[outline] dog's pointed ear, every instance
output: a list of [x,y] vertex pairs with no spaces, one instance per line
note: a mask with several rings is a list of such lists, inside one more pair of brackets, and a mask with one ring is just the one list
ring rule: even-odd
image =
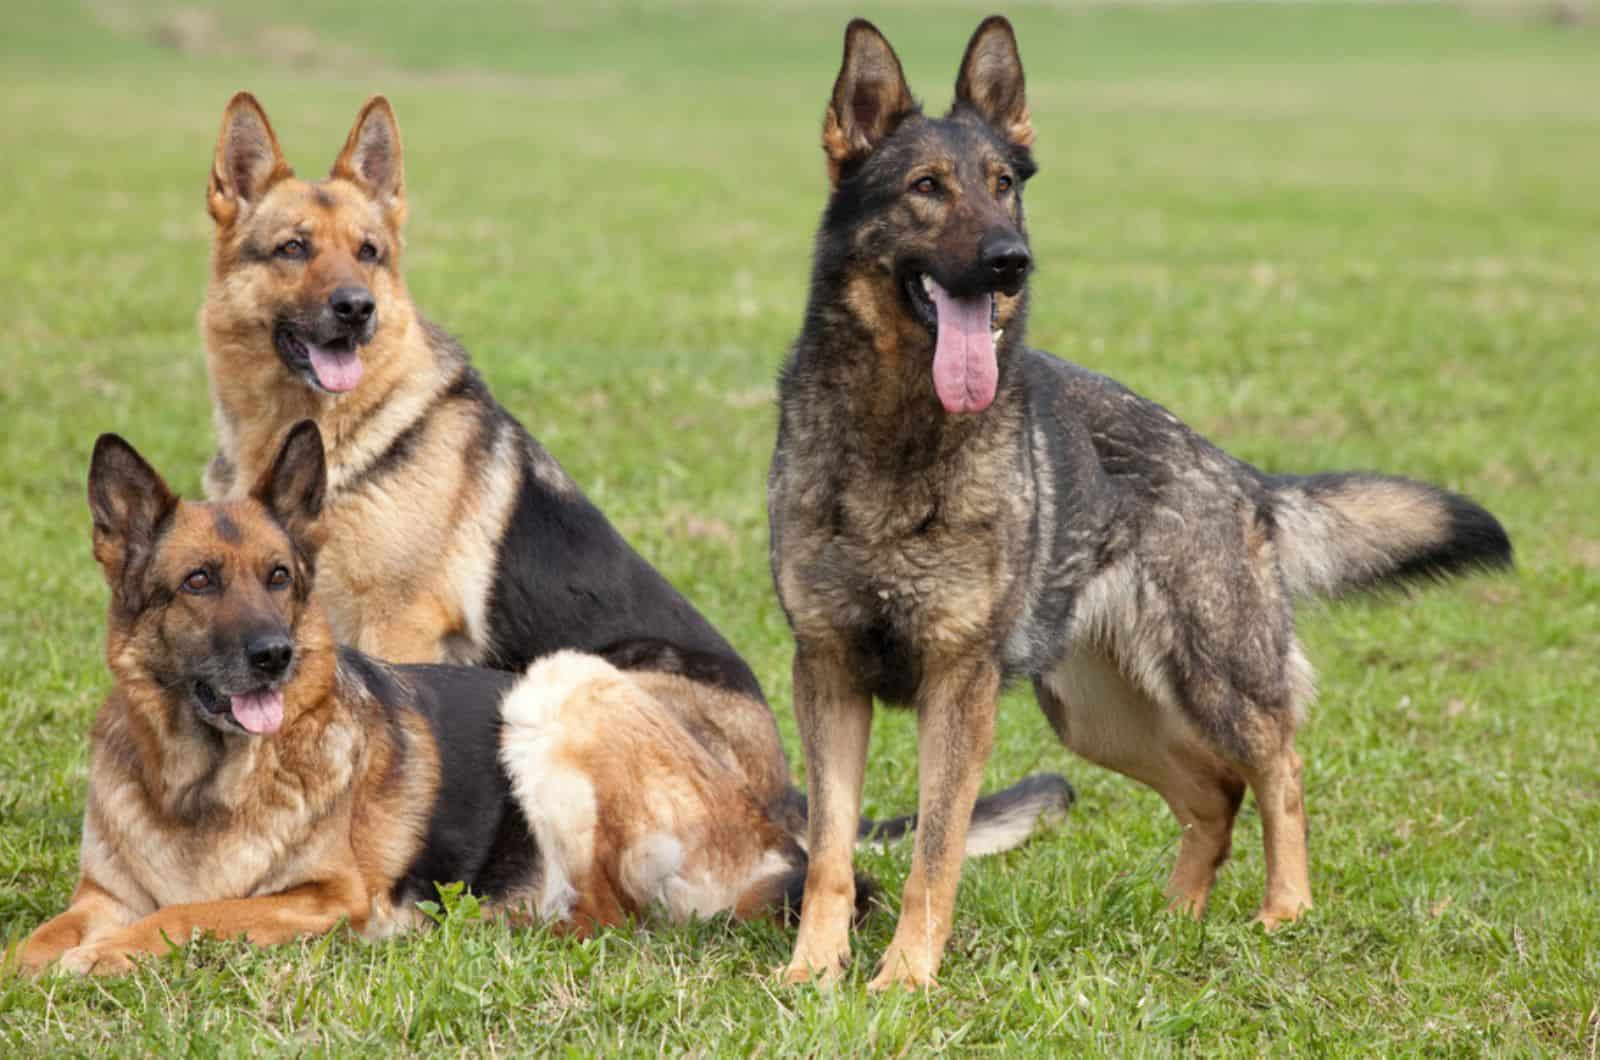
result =
[[245,208],[257,202],[270,187],[294,174],[285,159],[265,112],[254,96],[247,92],[239,92],[230,101],[225,110],[207,190],[208,211],[220,228],[231,225]]
[[1010,143],[1018,147],[1032,148],[1034,133],[1026,100],[1024,74],[1016,39],[1012,26],[1004,16],[994,15],[981,22],[968,44],[957,79],[955,97],[957,106],[967,105],[973,108],[1001,133]]
[[381,95],[372,97],[362,108],[330,173],[330,178],[347,180],[357,184],[385,207],[397,228],[403,221],[405,206],[402,144],[397,120],[389,101]]
[[322,541],[319,522],[326,489],[326,461],[321,433],[313,421],[303,420],[290,429],[273,463],[259,478],[250,495],[268,509],[310,558],[314,557]]
[[93,553],[113,591],[114,600],[135,611],[140,607],[139,585],[163,523],[178,504],[178,498],[159,475],[128,442],[113,433],[99,436],[91,458],[87,494],[93,522]]
[[831,181],[836,186],[849,166],[870,154],[908,116],[919,109],[908,87],[899,61],[888,41],[869,21],[858,18],[851,21],[846,30],[842,64],[824,120],[823,142]]

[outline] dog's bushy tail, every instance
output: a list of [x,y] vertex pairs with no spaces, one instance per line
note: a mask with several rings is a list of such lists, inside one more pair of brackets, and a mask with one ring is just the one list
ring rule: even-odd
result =
[[[1003,790],[981,798],[976,803],[967,836],[964,856],[968,858],[986,856],[1014,848],[1027,840],[1043,825],[1060,821],[1075,800],[1075,792],[1066,779],[1058,774],[1043,773],[1030,776]],[[911,814],[882,821],[862,820],[858,834],[858,846],[886,843],[905,836],[916,829],[917,815]]]
[[1467,497],[1433,486],[1402,478],[1363,473],[1332,473],[1307,476],[1276,476],[1267,478],[1273,495],[1273,521],[1280,565],[1290,591],[1299,596],[1335,597],[1357,591],[1441,580],[1476,570],[1504,569],[1512,565],[1512,545],[1503,527],[1491,513]]

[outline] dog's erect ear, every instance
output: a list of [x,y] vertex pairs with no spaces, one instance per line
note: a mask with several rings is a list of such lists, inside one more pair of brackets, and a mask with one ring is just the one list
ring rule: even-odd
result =
[[384,205],[397,227],[404,220],[404,201],[403,152],[398,124],[391,106],[384,96],[374,96],[362,108],[330,173],[330,178],[347,180],[357,184]]
[[958,76],[955,94],[957,104],[973,107],[1014,146],[1030,148],[1035,140],[1025,94],[1024,74],[1014,31],[1006,17],[995,15],[984,20],[976,30],[967,47]]
[[239,92],[230,101],[225,110],[207,191],[207,209],[220,227],[230,226],[249,205],[255,204],[270,187],[294,174],[284,157],[266,114],[254,96],[247,92]]
[[159,475],[123,438],[113,434],[102,434],[95,444],[88,479],[88,500],[93,522],[93,553],[113,591],[113,598],[132,612],[143,606],[138,586],[154,548],[160,527],[177,505],[178,499]]
[[309,557],[313,558],[322,540],[318,526],[326,488],[326,462],[321,433],[313,421],[303,419],[289,431],[272,466],[260,476],[251,496],[265,506],[284,527]]
[[846,167],[870,154],[907,116],[918,111],[898,59],[885,37],[869,22],[859,18],[851,21],[846,30],[843,60],[824,119],[823,144],[831,180],[836,186]]

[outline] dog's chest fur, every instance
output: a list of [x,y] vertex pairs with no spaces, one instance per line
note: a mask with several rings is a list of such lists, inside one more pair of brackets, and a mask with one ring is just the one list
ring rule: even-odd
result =
[[842,641],[871,692],[889,703],[911,703],[929,657],[996,653],[996,633],[1012,624],[1025,595],[1017,573],[1026,567],[1035,487],[1023,448],[1020,408],[1008,401],[980,423],[961,423],[958,434],[920,429],[915,414],[892,416],[865,433],[842,407],[818,400],[802,380],[785,393],[783,425],[770,485],[774,532],[772,559],[780,597],[798,633],[805,637]]
[[320,726],[296,747],[284,751],[259,742],[243,744],[214,762],[201,755],[170,754],[162,768],[162,782],[133,765],[121,733],[109,730],[98,744],[83,838],[84,872],[142,916],[172,904],[275,893],[305,882],[315,867],[328,863],[333,845],[347,840],[349,828],[328,827],[328,818],[347,817],[352,809],[353,781],[361,762],[363,742],[357,726],[350,721]]

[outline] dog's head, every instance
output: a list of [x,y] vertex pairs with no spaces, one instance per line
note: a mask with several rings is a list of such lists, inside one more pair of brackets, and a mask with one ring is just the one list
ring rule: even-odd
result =
[[407,298],[398,270],[405,210],[401,140],[395,116],[386,98],[374,97],[362,109],[326,181],[297,180],[285,160],[264,110],[250,93],[238,93],[226,107],[207,188],[207,207],[215,223],[208,326],[227,327],[230,339],[280,359],[289,378],[321,392],[342,393],[354,389],[363,376],[363,352]]
[[163,690],[163,709],[175,709],[223,732],[268,734],[285,724],[285,690],[295,680],[306,650],[325,650],[326,633],[309,595],[320,536],[318,521],[325,485],[324,445],[315,425],[305,421],[290,431],[275,461],[246,500],[208,504],[181,501],[127,441],[109,433],[98,438],[89,472],[88,495],[93,521],[93,550],[112,591],[107,655],[118,680],[140,682]]
[[1033,132],[1025,99],[1023,71],[1013,30],[1005,17],[993,16],[978,26],[961,61],[952,109],[942,118],[926,117],[912,96],[895,53],[879,30],[860,18],[847,27],[842,66],[825,114],[823,140],[833,192],[823,224],[822,259],[861,279],[846,299],[876,332],[890,326],[901,336],[898,346],[930,351],[934,387],[949,413],[980,413],[994,400],[1004,337],[1020,340],[1031,257],[1023,218],[1022,189],[1036,168],[1031,155]]

